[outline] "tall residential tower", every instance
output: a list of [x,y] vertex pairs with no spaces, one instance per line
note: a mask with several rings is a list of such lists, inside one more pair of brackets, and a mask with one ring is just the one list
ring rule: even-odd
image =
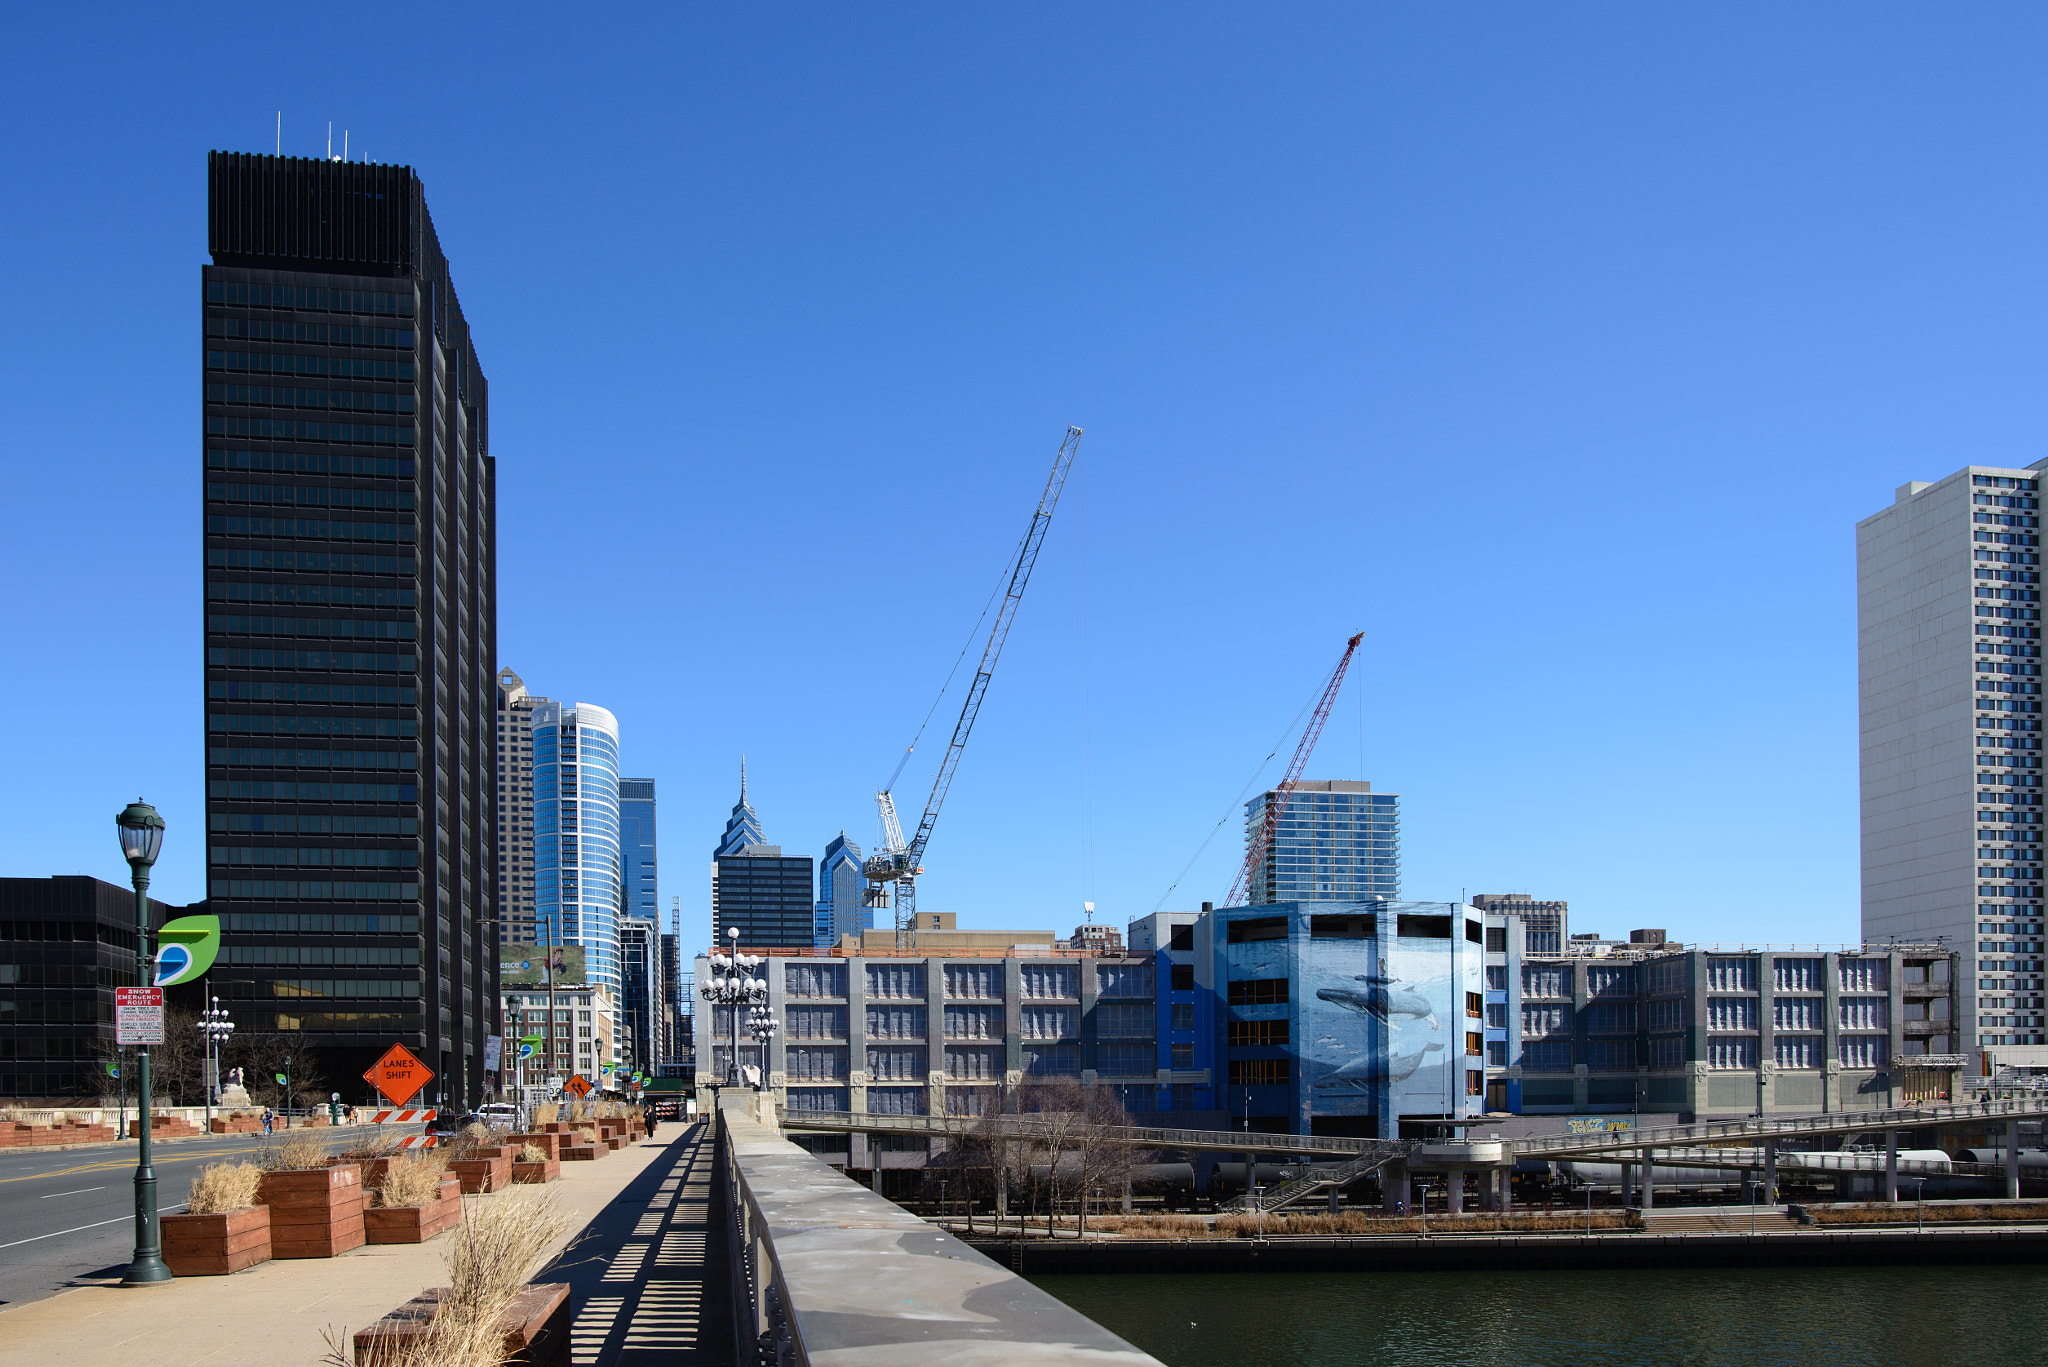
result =
[[[1281,816],[1279,827],[1262,867],[1254,874],[1247,897],[1247,905],[1310,900],[1362,900],[1374,897],[1399,898],[1399,795],[1373,792],[1369,782],[1336,780],[1298,782]],[[1247,846],[1256,845],[1275,792],[1267,791],[1246,804]]]
[[498,671],[497,728],[498,869],[501,906],[498,940],[502,943],[535,943],[535,864],[532,730],[534,708],[552,700],[528,694],[521,677],[507,667]]
[[586,981],[620,1001],[622,984],[618,923],[624,906],[620,843],[617,721],[607,709],[586,702],[568,706],[550,703],[533,710],[536,895],[538,944],[582,947]]
[[493,687],[496,660],[494,464],[488,452],[487,387],[418,178],[409,167],[216,152],[208,158],[208,266],[202,267],[205,724],[210,909],[222,915],[225,947],[211,979],[244,1030],[290,1032],[352,1098],[361,1072],[395,1041],[406,1044],[437,1072],[430,1092],[472,1104],[482,1099],[484,1047],[498,1016]]
[[1971,465],[1935,483],[1913,482],[1899,487],[1893,504],[1858,524],[1858,630],[1861,760],[1862,926],[1865,943],[1938,941],[1961,952],[1958,1047],[2048,1044],[2044,1023],[2042,833],[2043,811],[2039,469]]

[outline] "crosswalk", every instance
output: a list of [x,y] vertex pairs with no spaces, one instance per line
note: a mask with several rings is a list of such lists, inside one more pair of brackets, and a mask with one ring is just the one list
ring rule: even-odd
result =
[[670,1151],[615,1200],[581,1244],[602,1249],[617,1241],[609,1257],[578,1261],[572,1249],[567,1265],[549,1277],[572,1281],[575,1310],[569,1339],[573,1367],[633,1367],[637,1364],[729,1363],[732,1359],[723,1265],[712,1227],[712,1141],[701,1123],[669,1147]]

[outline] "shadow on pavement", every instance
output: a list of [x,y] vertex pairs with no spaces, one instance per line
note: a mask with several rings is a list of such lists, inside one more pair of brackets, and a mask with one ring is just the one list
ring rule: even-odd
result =
[[701,1122],[666,1141],[666,1152],[631,1181],[535,1280],[570,1284],[574,1314],[570,1349],[577,1365],[732,1361],[723,1240],[712,1220],[711,1180],[714,1146]]

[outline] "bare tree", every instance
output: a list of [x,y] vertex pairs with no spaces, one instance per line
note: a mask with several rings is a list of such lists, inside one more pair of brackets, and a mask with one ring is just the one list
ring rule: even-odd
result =
[[[239,1067],[244,1070],[244,1081],[254,1102],[280,1110],[308,1096],[323,1100],[329,1087],[318,1051],[306,1046],[302,1036],[291,1032],[237,1031],[229,1040],[223,1059],[223,1068]],[[280,1074],[289,1078],[289,1087],[277,1081]]]

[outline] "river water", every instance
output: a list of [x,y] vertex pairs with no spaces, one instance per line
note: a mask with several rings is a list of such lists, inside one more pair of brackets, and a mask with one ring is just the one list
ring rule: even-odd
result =
[[1331,1273],[1034,1276],[1030,1280],[1172,1367],[1439,1367],[1463,1363],[1542,1367],[1917,1367],[2040,1367],[2048,1353],[2048,1267],[2016,1266],[1858,1269],[1654,1270],[1631,1272]]

